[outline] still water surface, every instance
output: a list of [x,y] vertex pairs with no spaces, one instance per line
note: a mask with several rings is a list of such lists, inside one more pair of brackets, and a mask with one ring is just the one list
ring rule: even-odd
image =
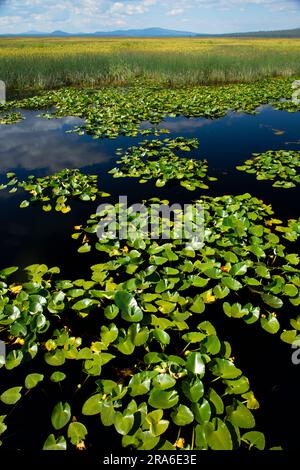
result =
[[[287,113],[264,106],[258,115],[231,114],[216,120],[207,119],[167,118],[162,122],[161,127],[171,130],[170,136],[198,137],[201,148],[191,153],[191,157],[209,160],[209,175],[218,177],[218,182],[212,183],[209,191],[198,190],[192,193],[174,183],[158,189],[152,182],[140,186],[137,180],[127,179],[114,179],[106,172],[115,166],[115,150],[120,147],[128,147],[137,143],[141,138],[121,137],[115,140],[95,140],[90,136],[81,136],[66,132],[82,122],[79,118],[68,117],[61,119],[48,120],[38,117],[38,112],[24,112],[26,120],[14,125],[0,127],[0,180],[5,181],[6,171],[13,171],[22,179],[31,174],[42,176],[54,173],[65,168],[78,168],[87,173],[98,174],[101,189],[112,194],[112,199],[116,200],[119,195],[127,195],[130,204],[149,197],[158,196],[168,199],[172,202],[187,203],[195,199],[202,194],[218,195],[250,193],[272,204],[278,217],[290,218],[298,215],[299,189],[274,189],[270,182],[257,182],[254,176],[237,171],[235,167],[241,164],[255,152],[262,152],[272,149],[283,149],[300,150],[300,113]],[[98,205],[74,204],[71,214],[43,213],[39,208],[32,206],[26,209],[19,209],[19,202],[26,198],[24,191],[11,195],[4,191],[0,191],[1,231],[0,235],[1,251],[1,266],[15,264],[24,265],[42,261],[51,265],[60,265],[67,275],[71,264],[73,274],[82,272],[82,256],[78,265],[78,256],[74,253],[76,245],[70,238],[73,226],[82,224]]]
[[[167,118],[161,123],[161,128],[168,128],[171,132],[169,136],[198,137],[201,147],[190,155],[194,158],[207,159],[209,164],[209,175],[218,177],[218,182],[212,183],[209,191],[189,192],[175,184],[170,184],[163,188],[157,188],[151,182],[141,186],[136,179],[114,179],[106,172],[115,166],[115,150],[120,147],[125,148],[138,143],[142,138],[121,137],[115,140],[95,140],[90,136],[81,136],[65,132],[82,123],[80,119],[71,117],[49,120],[38,118],[38,112],[23,112],[27,120],[11,126],[0,126],[0,180],[4,183],[6,171],[14,171],[20,179],[32,174],[39,176],[48,175],[66,168],[80,168],[84,173],[98,174],[101,189],[111,194],[114,201],[121,195],[127,195],[130,204],[154,196],[166,198],[172,202],[187,203],[204,194],[214,195],[250,193],[272,204],[277,216],[284,219],[299,216],[299,189],[274,189],[270,182],[257,182],[254,176],[239,172],[235,168],[256,152],[281,149],[300,150],[300,113],[289,113],[275,110],[265,105],[256,115],[230,114],[216,120],[207,119]],[[0,204],[1,224],[0,239],[1,267],[15,265],[24,266],[34,263],[45,263],[51,266],[57,265],[61,267],[63,277],[75,278],[89,276],[89,265],[99,262],[99,254],[80,255],[76,251],[78,243],[70,238],[74,225],[80,225],[96,210],[97,204],[72,203],[72,212],[66,215],[54,212],[44,213],[39,207],[31,206],[26,209],[19,209],[19,203],[26,198],[25,193],[9,194],[5,191],[0,191]],[[298,404],[300,388],[299,380],[300,366],[293,365],[291,361],[292,349],[254,326],[250,328],[239,322],[237,328],[239,336],[231,334],[236,324],[226,321],[221,314],[219,329],[223,337],[236,337],[232,342],[233,351],[239,351],[239,364],[250,378],[252,386],[261,402],[262,408],[258,416],[258,427],[266,431],[270,445],[282,445],[295,450],[298,445],[297,425],[300,421],[300,413]]]

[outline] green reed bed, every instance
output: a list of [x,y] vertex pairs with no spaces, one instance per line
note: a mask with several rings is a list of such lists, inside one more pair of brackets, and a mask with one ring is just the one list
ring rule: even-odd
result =
[[206,84],[219,84],[243,82],[247,83],[270,77],[282,76],[287,77],[299,75],[300,71],[300,50],[295,48],[290,51],[286,49],[281,50],[265,49],[258,50],[250,47],[219,47],[212,50],[193,52],[178,51],[171,54],[167,52],[131,51],[113,51],[112,53],[90,52],[88,48],[77,54],[65,52],[63,48],[60,54],[52,54],[42,49],[38,53],[13,54],[9,56],[0,56],[0,78],[6,82],[8,89],[46,89],[64,86],[91,86],[105,84],[125,84],[139,77],[147,78],[160,82],[166,82],[174,86]]

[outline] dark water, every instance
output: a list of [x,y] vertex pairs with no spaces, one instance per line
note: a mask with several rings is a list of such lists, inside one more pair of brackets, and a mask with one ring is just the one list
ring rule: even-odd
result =
[[[257,115],[232,114],[217,120],[177,118],[166,119],[160,126],[171,130],[170,136],[198,137],[200,144],[200,149],[191,153],[194,158],[206,158],[209,163],[209,174],[218,177],[218,182],[211,184],[210,192],[198,190],[192,193],[174,183],[162,188],[157,188],[151,183],[140,185],[136,179],[114,179],[106,172],[115,166],[115,149],[121,147],[127,147],[137,143],[141,138],[121,137],[115,140],[95,140],[90,136],[81,136],[64,133],[82,121],[77,118],[69,117],[57,120],[46,120],[38,117],[38,112],[25,112],[26,120],[14,125],[0,127],[0,178],[4,182],[6,171],[13,171],[22,179],[31,174],[41,176],[54,173],[65,168],[80,168],[83,172],[98,174],[101,189],[112,194],[114,201],[120,195],[127,195],[130,203],[154,196],[166,197],[172,202],[187,203],[203,194],[216,195],[250,193],[272,204],[278,217],[292,217],[298,215],[299,189],[274,189],[270,182],[257,182],[255,177],[235,170],[236,165],[241,164],[255,152],[261,152],[271,149],[300,149],[300,113],[285,113],[266,107]],[[1,246],[1,266],[17,264],[24,266],[36,262],[43,262],[50,265],[60,265],[66,275],[82,274],[82,257],[74,254],[77,244],[71,240],[72,226],[83,224],[89,214],[95,212],[97,204],[72,204],[73,209],[70,214],[45,213],[37,207],[32,206],[26,209],[18,209],[19,203],[26,198],[26,193],[19,192],[13,196],[2,190],[0,196],[1,228],[0,240]],[[277,130],[285,132],[281,135],[276,135]],[[88,266],[92,259],[87,256]]]
[[[114,179],[106,172],[115,166],[115,150],[120,147],[128,147],[144,139],[121,137],[115,140],[95,140],[91,137],[64,133],[81,123],[80,119],[69,117],[58,120],[47,120],[37,117],[38,112],[25,112],[26,120],[12,126],[0,126],[0,178],[3,183],[7,171],[13,171],[22,179],[29,175],[44,176],[66,168],[79,168],[85,173],[98,174],[101,189],[112,194],[112,200],[116,201],[119,195],[128,195],[129,204],[154,196],[166,198],[173,202],[188,203],[203,194],[214,195],[250,193],[272,204],[277,216],[285,219],[299,216],[299,189],[274,189],[270,182],[257,182],[255,177],[235,170],[236,165],[241,164],[255,152],[280,149],[300,150],[300,113],[287,113],[264,106],[257,115],[230,114],[218,120],[177,118],[166,119],[160,126],[171,130],[170,136],[198,137],[201,147],[190,156],[209,160],[209,174],[219,178],[217,183],[212,183],[209,191],[189,192],[175,184],[171,184],[164,188],[157,188],[151,182],[141,186],[136,179]],[[269,446],[282,445],[291,449],[298,448],[298,424],[300,420],[300,410],[298,404],[300,388],[299,378],[300,366],[293,365],[291,361],[292,349],[266,333],[262,333],[258,326],[243,326],[241,321],[224,320],[223,314],[218,330],[223,338],[230,337],[234,352],[239,356],[239,365],[248,376],[262,406],[257,419],[259,428],[266,431]],[[77,242],[71,239],[73,227],[84,223],[89,215],[95,212],[97,204],[72,203],[72,212],[66,215],[54,212],[44,213],[39,207],[31,206],[26,209],[19,209],[19,203],[27,196],[23,193],[9,194],[5,191],[0,191],[1,230],[0,234],[1,258],[0,267],[15,265],[25,266],[34,263],[43,263],[60,266],[64,277],[76,278],[88,276],[90,264],[99,262],[99,256],[77,254]],[[236,327],[239,335],[231,334]]]

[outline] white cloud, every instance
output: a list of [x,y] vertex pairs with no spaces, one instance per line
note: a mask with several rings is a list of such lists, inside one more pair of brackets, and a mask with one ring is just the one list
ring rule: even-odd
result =
[[167,16],[178,16],[184,13],[184,9],[180,8],[177,8],[173,9],[167,12]]
[[20,16],[0,16],[0,27],[5,26],[11,26],[12,23],[17,24],[23,21],[23,18]]
[[[57,29],[62,29],[72,32],[86,32],[106,30],[111,29],[111,26],[127,26],[131,28],[140,28],[152,26],[170,27],[179,26],[184,16],[189,24],[189,30],[199,31],[216,29],[218,24],[218,28],[233,30],[240,29],[240,25],[236,25],[240,18],[235,13],[241,13],[241,9],[246,9],[247,13],[261,7],[261,11],[256,18],[246,18],[250,29],[256,29],[258,23],[265,25],[266,29],[272,29],[274,25],[267,12],[277,15],[276,26],[281,23],[288,27],[288,21],[292,20],[294,28],[300,18],[300,0],[63,0],[59,2],[55,0],[0,0],[0,33],[11,32],[21,32],[31,29],[50,31]],[[223,15],[232,10],[232,21],[226,24]],[[216,20],[207,22],[206,18],[214,14]],[[299,14],[293,16],[293,11]]]
[[110,8],[108,12],[108,14],[119,14],[128,15],[143,14],[149,11],[149,7],[153,6],[156,4],[156,0],[141,0],[143,1],[133,2],[115,2]]
[[232,7],[240,6],[244,7],[249,5],[264,6],[271,10],[285,9],[286,10],[294,10],[297,6],[300,7],[300,0],[194,0],[195,4],[207,7],[220,8],[225,8],[229,9]]

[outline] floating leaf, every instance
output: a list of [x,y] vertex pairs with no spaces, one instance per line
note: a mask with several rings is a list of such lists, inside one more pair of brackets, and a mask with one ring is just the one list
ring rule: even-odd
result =
[[233,450],[233,445],[231,435],[227,426],[222,420],[218,418],[214,418],[212,422],[205,424],[205,430],[207,442],[209,446],[212,450]]
[[168,429],[169,425],[169,421],[165,420],[162,419],[163,415],[163,410],[155,410],[151,412],[146,416],[146,421],[149,423],[150,427],[150,431],[153,436],[159,436],[161,435]]
[[76,421],[69,424],[68,430],[67,435],[68,433],[68,437],[73,445],[77,446],[81,441],[84,441],[86,436],[88,432],[86,427],[81,423]]
[[194,421],[194,416],[192,412],[187,406],[183,405],[179,405],[171,414],[172,419],[174,423],[178,426],[184,426],[190,424]]
[[255,421],[253,415],[243,403],[237,401],[235,405],[226,408],[226,411],[228,419],[232,424],[237,426],[241,428],[253,428],[255,425]]
[[7,405],[13,405],[17,403],[21,398],[21,393],[22,387],[13,387],[2,393],[1,397],[0,395],[0,400]]
[[278,309],[280,309],[283,305],[283,301],[279,298],[270,294],[262,294],[262,299],[265,303],[273,308]]
[[204,363],[200,353],[196,352],[192,352],[188,357],[186,365],[187,365],[187,369],[191,372],[200,376],[201,377],[203,377],[205,373],[205,363]]
[[71,415],[71,410],[70,405],[66,402],[67,403],[58,402],[53,409],[51,416],[51,419],[52,425],[56,430],[60,430],[61,429],[70,421]]
[[153,389],[150,393],[148,402],[153,408],[164,409],[168,409],[173,407],[178,403],[179,397],[176,391],[175,390],[167,391],[162,391],[157,389]]
[[267,317],[262,317],[260,320],[262,328],[268,332],[268,333],[275,334],[279,331],[280,327],[280,325],[277,319],[274,315],[270,315]]
[[92,396],[84,403],[82,410],[82,414],[85,415],[91,416],[92,415],[98,414],[101,412],[102,406],[102,399],[100,394],[96,394]]
[[133,414],[126,414],[122,415],[122,413],[118,412],[115,413],[114,421],[114,425],[117,432],[122,435],[126,435],[129,433],[133,426],[134,422],[134,418]]
[[250,448],[253,447],[257,448],[259,450],[264,450],[265,448],[265,438],[263,433],[255,431],[251,431],[246,433],[242,436],[242,440],[247,442],[250,446]]
[[133,295],[125,291],[117,291],[115,297],[115,302],[117,306],[121,310],[123,319],[130,322],[140,322],[143,317],[143,313],[138,305],[136,300]]
[[65,438],[62,436],[60,436],[57,440],[54,435],[55,434],[50,434],[44,443],[43,450],[51,451],[56,450],[64,450],[64,452],[67,448],[67,446]]
[[58,371],[55,372],[50,375],[50,380],[53,382],[57,383],[62,381],[65,380],[66,376],[66,374],[62,372]]
[[44,375],[36,373],[28,374],[25,380],[25,386],[27,389],[31,389],[35,387],[36,387],[39,382],[43,381],[44,377]]

